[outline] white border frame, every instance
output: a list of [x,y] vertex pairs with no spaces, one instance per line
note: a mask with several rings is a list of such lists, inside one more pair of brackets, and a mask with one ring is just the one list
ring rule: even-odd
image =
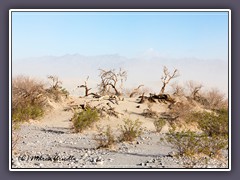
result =
[[[229,9],[10,9],[9,12],[9,171],[231,171],[231,10]],[[11,115],[12,117],[11,108],[12,96],[11,92],[12,86],[12,12],[31,12],[35,12],[74,12],[87,12],[91,11],[100,12],[106,11],[117,12],[123,12],[127,11],[132,12],[152,12],[156,11],[161,12],[170,12],[168,11],[177,12],[228,12],[228,98],[229,104],[228,102],[229,110],[229,149],[228,154],[229,160],[228,158],[229,169],[210,169],[212,168],[206,169],[176,169],[141,169],[143,168],[135,169],[97,169],[72,169],[64,168],[38,169],[12,169],[12,141],[11,143],[12,136]]]

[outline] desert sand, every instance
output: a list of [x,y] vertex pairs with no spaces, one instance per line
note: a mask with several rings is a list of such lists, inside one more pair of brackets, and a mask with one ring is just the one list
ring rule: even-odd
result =
[[[77,168],[81,169],[88,168],[186,168],[184,161],[173,156],[174,150],[171,145],[159,140],[168,132],[169,126],[167,123],[159,134],[157,133],[153,123],[155,119],[144,117],[141,113],[146,109],[150,108],[160,114],[168,111],[169,103],[151,103],[147,102],[140,104],[138,103],[139,99],[137,97],[120,99],[117,104],[106,99],[99,99],[89,96],[87,97],[71,97],[62,101],[61,103],[49,102],[51,106],[51,110],[46,113],[43,117],[37,120],[31,120],[21,125],[18,134],[20,138],[12,155],[12,168]],[[109,124],[115,137],[119,136],[119,128],[123,123],[126,118],[140,121],[143,133],[137,139],[132,142],[120,142],[109,148],[97,148],[98,144],[94,137],[99,133],[99,129],[105,129]],[[99,120],[93,127],[86,130],[81,133],[75,133],[72,128],[72,124],[71,119],[74,113],[74,109],[86,104],[97,107],[110,107],[114,109],[118,117],[107,115]],[[200,161],[194,168],[227,168],[227,163],[222,161],[215,160],[211,160],[207,165]]]

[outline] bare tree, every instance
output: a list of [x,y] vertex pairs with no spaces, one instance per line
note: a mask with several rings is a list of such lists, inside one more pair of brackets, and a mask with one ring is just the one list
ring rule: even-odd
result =
[[68,98],[69,94],[69,93],[66,89],[61,86],[62,84],[62,80],[61,82],[57,76],[50,75],[50,76],[46,77],[53,82],[51,82],[51,87],[47,89],[46,90],[47,94],[48,92],[48,96],[56,101],[62,100],[63,96],[64,97]]
[[211,89],[206,95],[206,98],[208,102],[208,108],[212,109],[216,109],[227,108],[228,106],[228,101],[226,97],[225,98],[225,94],[220,92],[219,89],[213,88],[215,89]]
[[[112,88],[117,96],[121,95],[121,91],[123,87],[123,82],[126,81],[127,77],[127,72],[122,70],[120,67],[119,72],[115,72],[115,69],[109,70],[98,69],[100,70],[100,74],[101,82],[98,86],[99,86],[99,90],[101,94],[106,94],[111,93]],[[119,83],[120,81],[120,85]]]
[[179,73],[178,69],[174,69],[173,73],[170,73],[167,67],[165,65],[163,69],[163,74],[161,78],[163,84],[161,89],[160,94],[163,94],[165,91],[165,87],[166,89],[167,83],[168,85],[170,81],[175,78],[179,76]]
[[143,86],[145,85],[139,85],[137,88],[133,89],[132,93],[129,95],[130,98],[134,96],[134,95],[139,93],[139,89]]
[[183,86],[182,86],[177,83],[174,83],[170,86],[172,87],[173,95],[180,96],[184,94],[184,90]]
[[57,76],[49,75],[51,76],[46,77],[52,81],[52,83],[51,88],[57,90],[57,89],[62,87],[61,86],[62,83]]
[[192,81],[188,81],[187,84],[189,88],[191,97],[195,100],[197,100],[200,96],[200,90],[202,89],[203,85],[200,83],[199,83]]
[[79,86],[76,87],[81,88],[85,88],[85,96],[88,96],[89,95],[89,91],[93,88],[88,88],[87,83],[87,82],[89,78],[89,75],[84,82],[85,83]]

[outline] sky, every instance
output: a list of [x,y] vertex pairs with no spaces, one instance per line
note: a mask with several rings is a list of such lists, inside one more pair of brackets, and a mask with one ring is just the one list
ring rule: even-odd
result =
[[89,75],[92,82],[91,86],[96,86],[98,75],[97,69],[102,68],[120,68],[117,66],[122,66],[128,71],[129,77],[127,83],[133,87],[143,83],[153,89],[157,92],[161,83],[162,68],[165,64],[172,70],[177,67],[180,71],[180,77],[177,79],[182,83],[191,80],[199,82],[209,87],[215,87],[227,94],[228,90],[228,12],[12,12],[12,52],[13,74],[24,74],[45,77],[50,74],[59,76],[69,89],[74,89]]
[[228,16],[227,12],[13,12],[12,17],[13,60],[31,57],[37,57],[49,55],[56,56],[61,56],[67,54],[74,54],[76,53],[90,56],[108,54],[118,54],[130,58],[138,57],[147,54],[157,55],[166,57],[181,58],[191,57],[203,59],[217,59],[227,61],[228,57]]

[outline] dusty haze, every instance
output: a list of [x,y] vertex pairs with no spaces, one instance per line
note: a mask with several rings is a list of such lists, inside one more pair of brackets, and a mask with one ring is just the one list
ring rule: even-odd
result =
[[[171,72],[175,68],[179,69],[180,73],[180,76],[172,81],[172,83],[175,81],[182,85],[189,80],[193,80],[202,83],[205,89],[216,88],[227,95],[228,91],[228,62],[220,60],[203,60],[195,58],[181,58],[181,59],[161,57],[159,55],[151,56],[147,54],[143,56],[135,58],[129,58],[121,56],[117,54],[110,55],[88,56],[84,56],[79,54],[68,55],[61,56],[49,56],[29,58],[18,60],[13,60],[12,65],[12,71],[13,77],[20,74],[27,75],[39,78],[46,81],[48,75],[57,75],[63,82],[63,86],[73,95],[81,95],[84,93],[83,89],[77,89],[76,87],[84,82],[88,75],[90,80],[88,81],[89,87],[93,87],[93,91],[97,91],[97,85],[100,81],[98,68],[107,69],[117,69],[121,67],[128,71],[128,78],[125,84],[124,88],[134,88],[140,84],[144,84],[148,88],[157,93],[160,91],[161,83],[161,78],[163,66],[167,66]],[[167,89],[168,92],[171,89]]]

